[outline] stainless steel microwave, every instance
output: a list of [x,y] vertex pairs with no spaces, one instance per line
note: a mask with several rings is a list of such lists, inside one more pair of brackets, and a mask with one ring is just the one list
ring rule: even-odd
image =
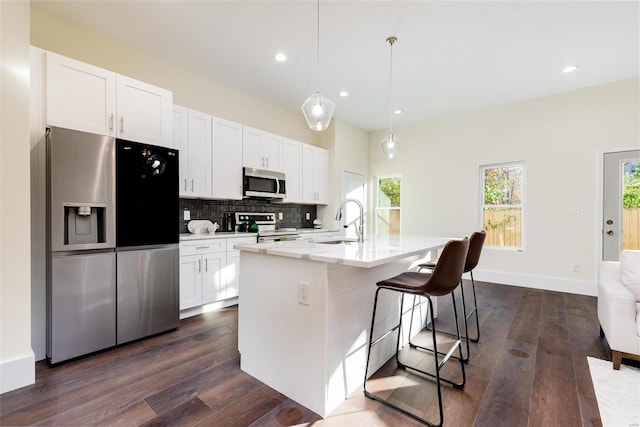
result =
[[243,170],[243,193],[244,197],[251,197],[273,199],[283,199],[286,195],[286,191],[285,174],[278,172],[245,167]]

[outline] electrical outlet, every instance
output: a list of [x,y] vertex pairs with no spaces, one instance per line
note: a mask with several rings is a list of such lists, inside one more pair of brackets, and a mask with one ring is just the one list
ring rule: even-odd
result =
[[188,210],[184,210],[183,217],[185,221],[188,220],[190,220],[190,211]]
[[300,281],[302,282],[299,282],[298,291],[298,296],[299,304],[306,305],[310,305],[309,300],[309,283]]
[[308,212],[304,214],[306,215],[305,216],[306,220],[310,220],[310,213]]
[[278,214],[278,218],[279,220],[283,220],[283,212],[279,212]]
[[580,264],[576,263],[575,262],[572,266],[572,271],[575,272],[580,272],[580,268],[581,268]]

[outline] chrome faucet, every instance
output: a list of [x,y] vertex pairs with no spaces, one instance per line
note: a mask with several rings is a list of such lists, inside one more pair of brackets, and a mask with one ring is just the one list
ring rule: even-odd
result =
[[[342,214],[344,206],[349,202],[354,202],[358,205],[360,213],[359,218],[359,222],[356,226],[356,232],[358,239],[359,244],[364,242],[364,208],[362,204],[359,200],[350,198],[343,201],[339,207],[335,217],[336,222],[342,220]],[[346,227],[349,225],[345,225],[345,229]]]

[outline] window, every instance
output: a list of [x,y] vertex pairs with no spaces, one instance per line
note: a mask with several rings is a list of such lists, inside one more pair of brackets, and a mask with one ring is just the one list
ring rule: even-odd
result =
[[376,236],[400,235],[400,213],[401,181],[400,177],[377,178],[377,198],[375,213],[375,232]]
[[523,230],[525,167],[524,161],[504,164],[480,166],[482,198],[481,203],[481,221],[482,227],[487,233],[485,245],[520,250],[524,248]]

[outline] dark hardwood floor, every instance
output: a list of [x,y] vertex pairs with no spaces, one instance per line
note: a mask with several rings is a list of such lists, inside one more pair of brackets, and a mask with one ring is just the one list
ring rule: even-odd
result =
[[[36,384],[0,395],[0,425],[45,425],[254,426],[284,426],[297,425],[330,426],[418,426],[415,421],[356,392],[325,420],[240,370],[237,346],[237,308],[234,307],[183,320],[180,329],[66,363],[52,368],[45,362],[36,363]],[[445,426],[601,426],[586,356],[610,360],[607,345],[600,339],[596,308],[597,298],[477,282],[481,332],[480,343],[471,343],[471,358],[466,367],[466,385],[463,391],[444,386]],[[437,421],[437,404],[434,382],[397,369],[391,361],[373,376],[368,388]],[[438,326],[450,323],[450,298],[440,302]],[[455,364],[447,363],[445,374],[455,375]]]

